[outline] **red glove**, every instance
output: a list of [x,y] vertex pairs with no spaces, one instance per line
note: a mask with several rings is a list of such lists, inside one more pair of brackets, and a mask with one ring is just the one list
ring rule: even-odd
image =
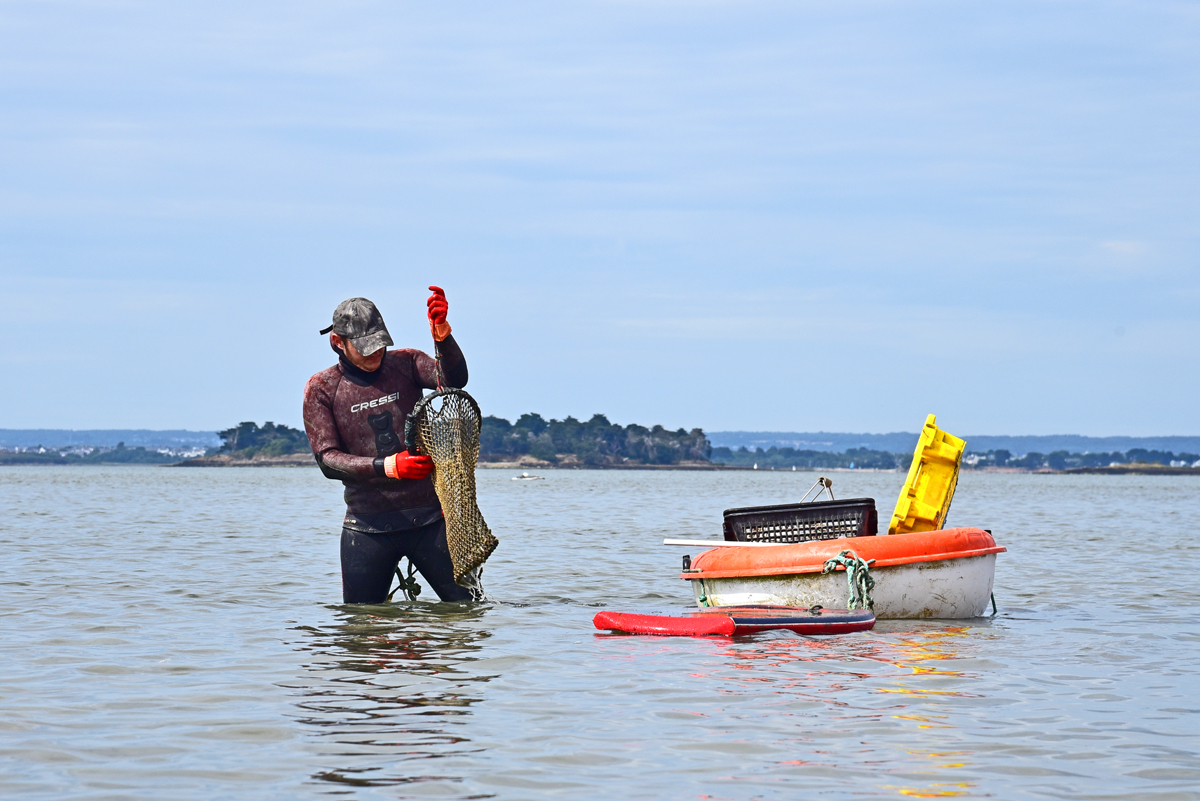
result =
[[426,455],[412,455],[405,451],[384,458],[384,471],[386,476],[395,479],[411,479],[418,480],[426,478],[433,471],[433,464],[431,458]]
[[447,321],[448,305],[444,290],[436,286],[429,287],[433,294],[427,299],[428,317],[434,341],[441,342],[451,334],[451,328]]

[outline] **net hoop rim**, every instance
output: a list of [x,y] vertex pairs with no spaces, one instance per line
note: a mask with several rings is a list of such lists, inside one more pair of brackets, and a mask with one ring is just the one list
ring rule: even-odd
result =
[[463,398],[470,404],[481,427],[482,423],[482,415],[479,405],[471,395],[461,388],[443,388],[424,396],[414,404],[413,409],[406,418],[405,429],[405,448],[410,454],[416,452],[416,423],[424,415],[430,403],[439,398],[451,396],[458,396]]

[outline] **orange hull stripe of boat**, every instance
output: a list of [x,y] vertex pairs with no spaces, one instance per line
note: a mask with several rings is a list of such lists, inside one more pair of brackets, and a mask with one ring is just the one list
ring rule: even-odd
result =
[[819,573],[828,559],[838,555],[841,550],[852,549],[860,558],[876,560],[872,567],[883,567],[971,557],[1005,552],[1006,548],[997,545],[991,534],[979,528],[955,528],[944,530],[806,542],[766,548],[717,548],[700,553],[692,562],[692,572],[680,574],[683,580]]

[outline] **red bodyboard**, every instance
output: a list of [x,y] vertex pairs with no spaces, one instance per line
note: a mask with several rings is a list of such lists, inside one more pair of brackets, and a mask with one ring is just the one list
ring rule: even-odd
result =
[[784,629],[806,635],[829,635],[868,630],[874,627],[875,617],[869,610],[837,610],[816,608],[765,606],[740,606],[682,610],[675,612],[623,612],[603,611],[596,614],[593,621],[597,629],[633,634],[645,634],[667,636],[729,636],[750,634],[775,629]]
[[595,616],[593,622],[597,629],[618,631],[625,633],[648,634],[671,636],[733,636],[736,627],[733,620],[726,615],[699,615],[693,616],[646,613],[629,613],[602,611]]

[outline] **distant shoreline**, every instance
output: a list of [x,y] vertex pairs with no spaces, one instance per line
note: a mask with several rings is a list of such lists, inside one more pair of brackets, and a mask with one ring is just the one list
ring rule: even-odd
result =
[[216,467],[316,467],[315,457],[310,453],[300,453],[275,456],[258,456],[250,458],[238,458],[223,454],[204,456],[164,465],[166,467],[189,467],[193,468]]
[[668,470],[695,471],[726,471],[733,470],[740,471],[753,470],[753,468],[712,463],[682,463],[662,465],[656,464],[633,464],[589,465],[577,462],[571,463],[549,464],[551,463],[533,464],[526,462],[479,462],[476,468],[492,470],[506,469],[515,470],[519,469],[554,470]]
[[1058,472],[1058,474],[1120,475],[1132,474],[1139,475],[1200,475],[1200,468],[1190,467],[1174,467],[1158,464],[1123,464],[1100,467],[1091,467],[1071,468]]
[[[487,470],[587,470],[614,471],[764,472],[781,473],[902,473],[899,469],[851,468],[807,468],[800,470],[760,468],[712,463],[683,463],[664,465],[645,464],[589,465],[581,463],[540,464],[527,462],[479,462],[476,468]],[[1189,475],[1200,476],[1200,468],[1176,467],[1154,464],[1131,464],[1102,467],[1074,468],[1060,471],[1003,467],[963,468],[962,473],[1040,474],[1045,475]],[[309,454],[293,454],[282,456],[239,459],[223,456],[209,456],[163,465],[167,467],[315,467],[315,459]]]
[[[487,470],[607,470],[740,472],[805,473],[901,473],[906,471],[898,469],[833,467],[792,469],[736,465],[708,462],[683,462],[672,464],[610,464],[592,465],[566,460],[554,463],[525,459],[520,461],[500,462],[487,461],[478,463],[477,468]],[[1174,467],[1157,463],[1130,463],[1104,466],[1071,468],[1056,471],[1045,467],[1034,469],[1015,467],[962,467],[962,474],[985,473],[1067,475],[1183,475],[1200,476],[1200,468],[1181,466]],[[248,459],[219,454],[166,463],[131,463],[135,466],[211,468],[246,467],[255,468],[278,467],[301,468],[316,467],[315,459],[309,452],[276,456],[256,456]],[[129,462],[103,462],[81,463],[32,454],[25,458],[18,454],[6,459],[0,459],[0,466],[28,467],[47,466],[129,466]]]

